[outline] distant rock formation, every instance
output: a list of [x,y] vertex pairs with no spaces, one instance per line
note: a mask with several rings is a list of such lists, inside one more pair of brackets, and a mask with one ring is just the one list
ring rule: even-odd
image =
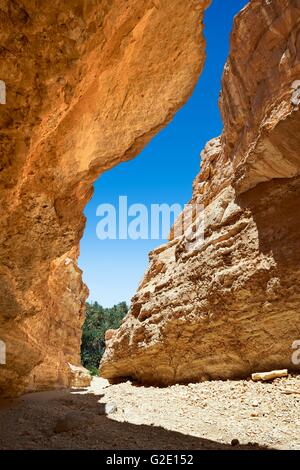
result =
[[150,253],[150,266],[132,302],[131,309],[122,326],[107,337],[107,348],[100,369],[102,376],[111,379],[118,377],[129,377],[145,383],[161,384],[247,376],[252,372],[277,368],[300,369],[292,361],[292,343],[300,338],[300,55],[300,0],[252,0],[235,19],[231,40],[231,50],[224,72],[220,105],[224,123],[223,136],[208,143],[202,154],[201,171],[194,184],[192,202],[204,204],[204,243],[188,244],[185,237],[171,239],[169,243]]
[[204,42],[202,34],[203,12],[210,0],[100,0],[63,2],[55,0],[38,4],[33,0],[2,0],[0,7],[0,78],[5,84],[6,104],[0,104],[0,197],[1,201],[0,266],[0,340],[6,344],[6,364],[0,364],[0,395],[14,395],[22,392],[70,385],[71,376],[68,363],[79,365],[81,333],[87,294],[77,263],[79,244],[85,225],[83,210],[91,196],[93,184],[100,174],[121,162],[135,157],[153,135],[166,125],[190,95],[199,77],[204,61]]

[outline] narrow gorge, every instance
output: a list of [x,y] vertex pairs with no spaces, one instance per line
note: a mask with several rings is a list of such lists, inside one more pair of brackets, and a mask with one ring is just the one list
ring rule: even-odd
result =
[[202,154],[201,170],[194,183],[192,204],[202,204],[204,208],[204,239],[191,245],[185,237],[170,237],[170,242],[150,253],[150,265],[132,302],[131,309],[119,330],[106,332],[107,348],[100,367],[101,375],[109,379],[130,378],[146,384],[163,385],[218,379],[247,378],[252,372],[282,368],[299,371],[299,365],[292,362],[293,343],[300,338],[300,134],[300,0],[252,0],[235,18],[231,39],[230,53],[223,75],[220,108],[224,123],[223,134],[207,144]]
[[[87,466],[93,454],[95,466],[117,464],[138,467],[174,463],[212,463],[212,453],[198,455],[199,450],[300,450],[300,0],[173,0],[0,0],[0,192],[2,229],[0,239],[0,462],[20,458],[19,465],[36,455],[39,464],[46,457],[61,464],[63,454],[30,452],[34,450],[79,450],[65,455],[69,465],[73,457]],[[113,211],[113,236],[109,240],[101,232],[108,207]],[[149,264],[136,291],[136,278],[145,268],[149,249]],[[169,211],[170,222],[165,224],[162,205]],[[180,207],[175,218],[170,215],[174,206]]]
[[[205,45],[202,20],[210,0],[84,0],[43,2],[43,9],[37,9],[35,0],[0,0],[0,77],[6,86],[6,103],[0,106],[0,192],[2,213],[0,284],[0,340],[6,344],[6,363],[0,365],[0,395],[6,396],[71,386],[74,373],[80,373],[80,342],[88,292],[77,264],[80,242],[85,224],[83,210],[92,195],[94,182],[104,172],[121,162],[135,157],[155,134],[171,120],[176,112],[189,98],[199,78],[205,59]],[[291,361],[293,342],[300,339],[300,212],[299,205],[300,183],[300,0],[251,0],[235,19],[231,39],[230,54],[224,70],[220,106],[224,124],[223,134],[209,142],[203,151],[201,170],[194,183],[192,203],[204,205],[204,240],[191,246],[184,237],[170,236],[170,242],[150,253],[150,265],[132,301],[131,308],[120,329],[107,331],[106,352],[100,366],[100,375],[112,381],[122,378],[133,379],[145,384],[166,385],[213,379],[244,378],[255,371],[276,368],[300,369]]]
[[184,104],[196,84],[204,62],[204,42],[202,34],[202,17],[209,0],[95,0],[41,1],[38,9],[35,0],[0,0],[0,78],[6,85],[6,104],[0,106],[1,209],[0,338],[6,345],[6,364],[0,364],[0,395],[9,396],[24,392],[70,386],[72,377],[68,363],[79,366],[81,333],[88,290],[82,282],[82,274],[77,265],[79,245],[85,226],[84,207],[91,197],[95,180],[106,170],[137,155],[150,138],[169,122],[179,107]]

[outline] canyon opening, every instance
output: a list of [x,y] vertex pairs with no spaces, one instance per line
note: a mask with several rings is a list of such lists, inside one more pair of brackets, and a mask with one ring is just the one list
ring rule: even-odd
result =
[[[0,449],[178,450],[185,451],[210,450],[299,449],[300,339],[300,198],[300,0],[212,0],[52,0],[0,0],[0,173],[2,213],[0,283]],[[189,463],[184,453],[181,464]]]

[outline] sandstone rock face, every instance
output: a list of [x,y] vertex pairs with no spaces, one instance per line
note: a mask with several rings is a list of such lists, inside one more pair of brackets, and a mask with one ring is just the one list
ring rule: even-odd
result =
[[71,387],[76,388],[85,388],[90,386],[92,378],[91,375],[87,369],[86,369],[82,366],[75,366],[71,364],[68,364],[69,366],[71,376],[70,379],[70,383]]
[[224,148],[233,163],[235,176],[235,187],[239,193],[251,188],[262,182],[280,178],[291,178],[300,174],[299,151],[300,147],[299,116],[298,107],[300,103],[300,40],[299,27],[300,5],[299,0],[276,0],[268,1],[254,0],[237,17],[234,26],[231,44],[231,52],[224,71],[221,107],[224,123]]
[[168,122],[190,95],[198,79],[204,60],[204,42],[202,34],[202,15],[210,0],[85,0],[41,2],[38,6],[34,0],[0,0],[0,79],[6,83],[6,104],[0,105],[0,196],[1,202],[0,339],[6,343],[7,353],[6,365],[0,365],[0,394],[9,395],[26,391],[70,385],[68,363],[80,365],[80,342],[87,288],[83,285],[77,263],[79,244],[85,225],[83,210],[92,193],[92,185],[99,175],[119,162],[133,158],[157,131]]
[[300,0],[253,0],[235,19],[231,42],[231,52],[225,68],[222,87],[221,108],[224,120],[224,131],[221,137],[208,143],[203,152],[201,170],[194,183],[192,203],[204,205],[204,238],[192,244],[185,237],[171,237],[170,242],[150,253],[150,266],[132,302],[131,309],[120,329],[108,335],[106,353],[99,370],[105,378],[128,377],[147,383],[164,384],[222,378],[246,377],[252,372],[282,368],[297,369],[297,365],[292,363],[292,343],[300,338],[300,93]]

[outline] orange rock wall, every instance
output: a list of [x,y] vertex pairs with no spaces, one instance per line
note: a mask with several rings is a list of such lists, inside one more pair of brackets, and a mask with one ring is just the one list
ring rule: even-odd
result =
[[202,154],[201,170],[194,183],[192,203],[204,204],[204,241],[190,244],[185,236],[172,238],[170,242],[150,253],[150,265],[132,302],[131,309],[120,329],[110,333],[105,354],[99,369],[105,378],[128,377],[146,383],[165,385],[178,382],[247,377],[252,372],[277,368],[300,369],[292,362],[293,342],[300,339],[300,56],[300,0],[252,0],[236,17],[231,38],[230,54],[224,72],[220,104],[224,122],[223,136],[208,143]]
[[7,345],[7,363],[0,366],[0,395],[11,395],[27,391],[68,385],[70,373],[66,363],[79,364],[81,334],[87,289],[83,284],[77,262],[80,241],[85,225],[83,210],[92,195],[92,186],[100,174],[122,161],[133,158],[159,129],[167,123],[192,92],[201,71],[204,59],[204,42],[202,34],[202,17],[209,0],[74,0],[60,1],[8,0],[0,0],[0,79],[6,82],[7,103],[0,106],[0,200],[1,206],[0,263],[0,338]]

